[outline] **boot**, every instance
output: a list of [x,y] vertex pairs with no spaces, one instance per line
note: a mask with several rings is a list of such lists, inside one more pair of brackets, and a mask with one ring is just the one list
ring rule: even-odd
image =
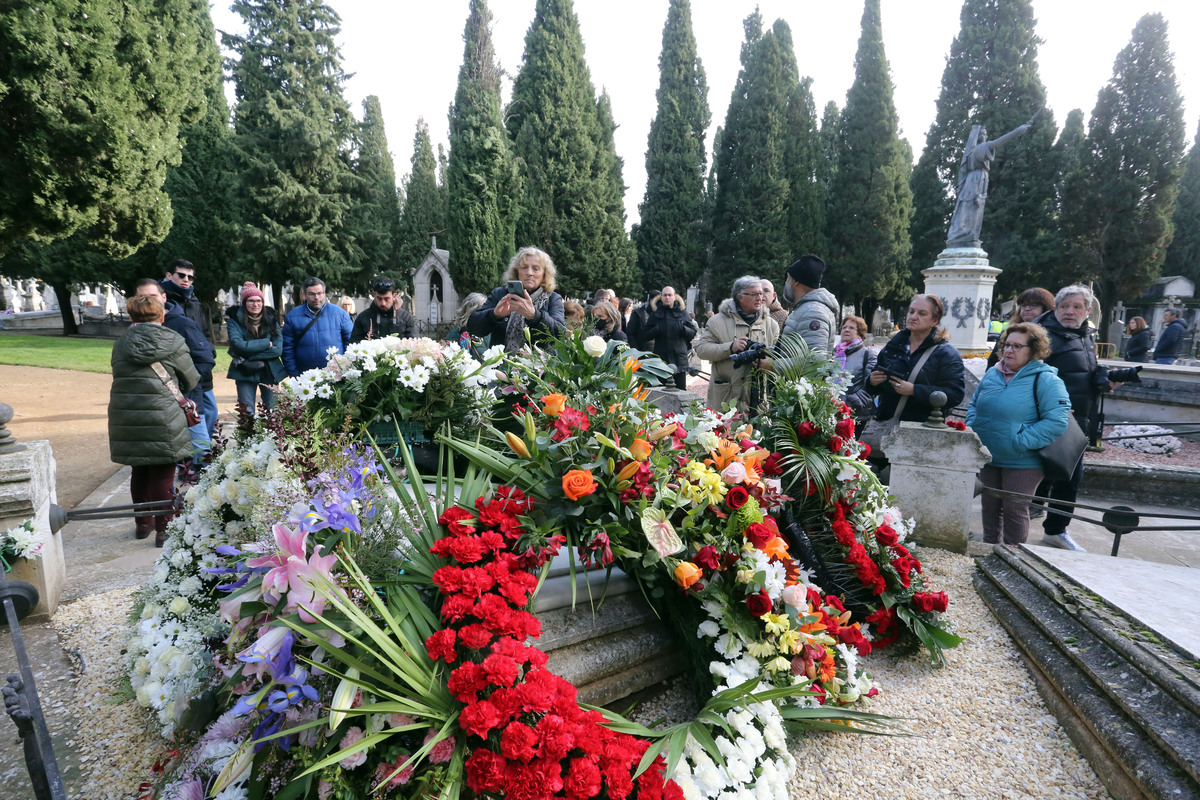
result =
[[147,538],[154,529],[153,517],[141,517],[135,519],[135,538],[140,540]]
[[156,531],[155,533],[154,546],[157,548],[162,548],[165,543],[166,535],[165,531]]

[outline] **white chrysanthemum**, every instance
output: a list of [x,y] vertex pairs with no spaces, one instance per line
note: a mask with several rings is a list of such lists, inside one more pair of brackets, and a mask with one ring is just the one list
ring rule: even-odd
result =
[[715,621],[707,620],[700,624],[698,631],[698,637],[708,637],[710,638],[719,636],[721,633],[721,629]]

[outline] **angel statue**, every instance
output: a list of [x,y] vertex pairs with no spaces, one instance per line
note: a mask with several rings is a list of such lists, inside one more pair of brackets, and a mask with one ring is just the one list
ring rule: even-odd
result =
[[984,208],[987,197],[990,164],[994,160],[998,148],[1006,142],[1026,133],[1038,115],[1040,109],[1029,121],[994,140],[988,141],[986,127],[974,124],[968,137],[960,168],[957,190],[957,200],[947,239],[947,248],[979,248],[981,244],[980,235]]

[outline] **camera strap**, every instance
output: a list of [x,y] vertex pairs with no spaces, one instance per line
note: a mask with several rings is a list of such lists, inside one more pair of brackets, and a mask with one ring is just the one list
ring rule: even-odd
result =
[[[933,351],[940,345],[936,344],[925,351],[915,365],[908,377],[908,381],[915,384],[915,380],[918,376],[922,368],[931,356]],[[898,420],[900,419],[900,415],[904,408],[910,395],[903,395],[898,403],[892,418]]]

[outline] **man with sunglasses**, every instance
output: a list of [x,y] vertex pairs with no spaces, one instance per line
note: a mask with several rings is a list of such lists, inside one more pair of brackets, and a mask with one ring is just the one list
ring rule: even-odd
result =
[[369,339],[377,339],[394,335],[404,338],[416,336],[416,323],[411,313],[403,309],[403,299],[395,292],[395,284],[391,279],[381,277],[372,284],[373,303],[355,318],[350,340],[353,343]]
[[[168,263],[165,277],[159,282],[169,304],[173,303],[179,307],[185,317],[196,323],[211,347],[215,346],[214,334],[211,318],[202,306],[194,292],[195,270],[193,263],[185,259],[175,259]],[[199,387],[203,392],[203,402],[200,410],[204,416],[209,442],[213,437],[219,413],[215,397],[211,370],[201,373],[201,382]]]

